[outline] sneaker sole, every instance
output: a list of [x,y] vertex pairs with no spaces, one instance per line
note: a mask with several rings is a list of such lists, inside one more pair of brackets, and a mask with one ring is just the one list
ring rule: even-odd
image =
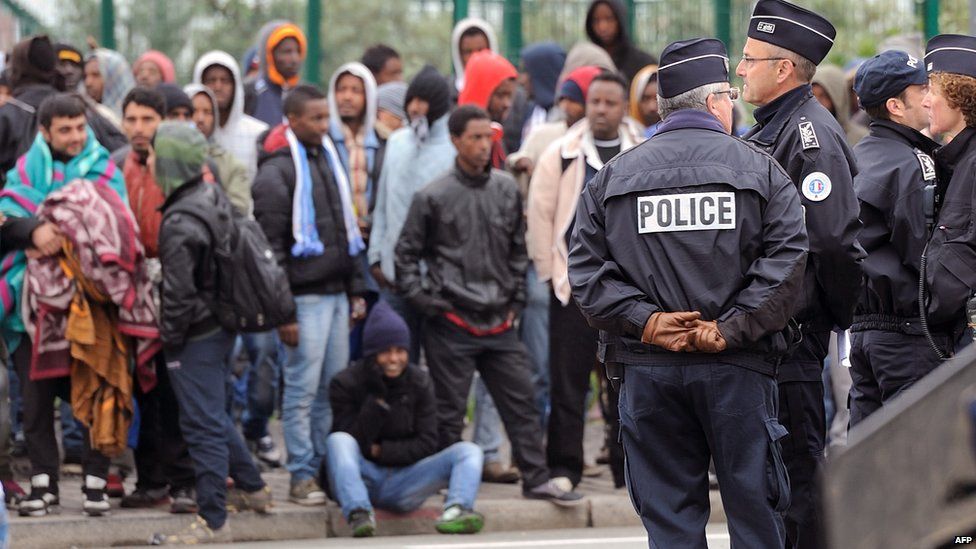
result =
[[192,506],[188,505],[182,506],[171,506],[169,510],[169,514],[194,514],[198,513],[199,509],[197,505]]
[[106,510],[101,510],[83,509],[83,513],[87,516],[92,517],[96,517],[107,516],[111,514],[110,509]]
[[587,499],[585,498],[575,500],[567,501],[568,500],[550,499],[546,500],[559,507],[568,508],[572,508],[581,506],[587,503]]
[[376,529],[374,526],[370,525],[353,531],[353,537],[355,538],[374,537]]
[[289,497],[289,501],[296,504],[304,506],[320,506],[326,504],[326,500],[325,496],[320,499],[304,499]]
[[60,514],[60,509],[56,506],[48,506],[47,508],[35,510],[28,511],[26,512],[22,510],[18,511],[19,516],[26,517],[41,517],[46,516],[50,514]]
[[482,517],[473,516],[468,517],[456,524],[452,523],[450,524],[436,525],[435,528],[439,533],[446,534],[474,534],[479,532],[483,529],[484,521]]

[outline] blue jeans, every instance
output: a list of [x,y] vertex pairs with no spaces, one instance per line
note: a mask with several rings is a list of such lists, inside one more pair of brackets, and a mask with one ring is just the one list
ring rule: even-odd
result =
[[496,462],[500,461],[499,451],[504,439],[501,419],[498,411],[485,384],[478,374],[472,389],[475,401],[473,442],[481,448],[484,453],[484,462]]
[[286,359],[284,365],[284,388],[282,410],[283,432],[288,456],[286,466],[294,482],[315,477],[326,449],[325,442],[331,428],[332,412],[329,400],[329,385],[333,377],[347,366],[349,358],[349,301],[344,293],[324,295],[300,295],[295,298],[299,331],[299,346],[286,348]]
[[520,337],[528,352],[532,369],[532,382],[535,389],[536,405],[539,411],[543,429],[545,432],[550,401],[549,343],[550,320],[549,309],[552,290],[549,283],[539,280],[533,265],[530,264],[526,274],[527,282],[527,302],[520,321]]
[[456,504],[468,509],[473,509],[480,483],[483,462],[481,450],[474,444],[467,442],[458,442],[439,452],[410,465],[399,467],[382,466],[364,458],[357,442],[352,436],[343,431],[330,434],[327,440],[327,472],[331,490],[341,505],[343,514],[348,519],[352,511],[359,509],[370,510],[374,507],[398,513],[408,513],[420,507],[427,498],[446,487],[448,491],[444,505],[444,509]]
[[284,354],[275,331],[257,333],[241,334],[243,345],[249,357],[250,367],[246,375],[246,405],[242,417],[242,428],[245,438],[249,440],[257,440],[268,435],[267,424],[274,412],[278,391],[278,381],[281,369],[281,358]]
[[220,528],[226,522],[226,477],[233,478],[237,488],[251,493],[266,486],[243,440],[225,409],[228,368],[227,356],[234,342],[234,334],[222,330],[210,336],[197,340],[188,341],[183,349],[175,355],[167,354],[166,359],[171,382],[180,407],[180,426],[194,465],[199,513],[211,528]]

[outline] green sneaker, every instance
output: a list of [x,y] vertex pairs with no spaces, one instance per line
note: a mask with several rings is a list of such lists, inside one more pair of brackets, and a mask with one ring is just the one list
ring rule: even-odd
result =
[[465,509],[460,505],[455,504],[446,509],[434,526],[438,532],[444,534],[472,534],[477,533],[484,527],[484,518],[481,514],[469,509]]
[[361,509],[356,509],[351,512],[348,521],[349,525],[352,530],[354,538],[371,537],[375,535],[376,527],[375,519],[372,511]]

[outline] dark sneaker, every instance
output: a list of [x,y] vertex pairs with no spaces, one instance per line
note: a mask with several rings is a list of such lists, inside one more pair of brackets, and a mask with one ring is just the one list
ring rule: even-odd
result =
[[350,527],[355,538],[371,537],[375,536],[376,524],[373,512],[362,509],[356,509],[351,512],[348,521]]
[[253,442],[254,452],[257,458],[264,464],[271,468],[276,468],[281,466],[281,455],[280,451],[276,446],[274,441],[271,436],[265,436]]
[[565,490],[561,487],[554,480],[550,480],[545,483],[523,492],[523,496],[529,499],[547,500],[558,506],[565,507],[574,507],[585,503],[585,498],[579,493],[569,490]]
[[169,495],[166,487],[153,489],[137,488],[132,493],[121,498],[120,507],[125,508],[152,508],[163,504],[169,501]]
[[179,532],[172,534],[154,533],[149,540],[149,544],[157,546],[162,545],[193,545],[215,543],[231,543],[233,539],[231,533],[229,523],[225,523],[221,528],[215,530],[210,528],[202,517],[196,516],[191,524]]
[[272,495],[270,487],[267,486],[254,492],[247,492],[237,488],[233,488],[228,491],[226,501],[226,507],[229,512],[241,512],[251,510],[260,514],[268,514],[272,505]]
[[518,482],[520,478],[520,473],[517,468],[513,466],[506,469],[500,462],[489,462],[484,465],[482,477],[483,482],[493,483],[512,484]]
[[20,503],[26,496],[26,494],[20,485],[14,479],[5,479],[0,481],[3,489],[6,507],[11,510],[17,509]]
[[465,509],[460,505],[453,505],[447,508],[435,524],[435,527],[438,532],[444,534],[473,534],[478,532],[484,527],[484,518],[481,514],[469,509]]
[[44,516],[50,513],[56,512],[59,505],[59,498],[57,492],[57,485],[51,486],[50,481],[50,476],[46,474],[41,474],[31,477],[31,493],[27,498],[21,501],[18,507],[18,512],[20,516],[28,516],[37,517]]
[[308,506],[323,505],[327,502],[325,493],[313,479],[309,478],[292,483],[289,492],[289,500],[298,504]]
[[83,503],[83,512],[87,515],[93,517],[102,516],[109,513],[111,507],[108,496],[105,490],[107,484],[107,480],[93,475],[86,475],[84,485],[82,489],[85,496]]
[[194,514],[198,512],[198,506],[195,498],[195,494],[193,490],[189,488],[178,488],[170,494],[171,501],[170,508],[170,513],[175,514]]
[[120,475],[114,474],[109,474],[107,478],[107,484],[105,491],[110,498],[120,498],[125,497],[124,480]]

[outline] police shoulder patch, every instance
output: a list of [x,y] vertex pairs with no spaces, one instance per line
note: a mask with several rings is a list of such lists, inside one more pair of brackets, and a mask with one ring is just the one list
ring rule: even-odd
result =
[[807,121],[798,123],[800,140],[804,150],[813,149],[818,149],[821,147],[812,122]]
[[813,172],[805,176],[801,184],[801,191],[804,197],[813,202],[819,202],[824,200],[831,194],[832,184],[830,179],[824,172]]
[[924,180],[927,181],[931,181],[936,179],[936,174],[935,165],[933,159],[928,155],[916,148],[914,151],[919,162]]

